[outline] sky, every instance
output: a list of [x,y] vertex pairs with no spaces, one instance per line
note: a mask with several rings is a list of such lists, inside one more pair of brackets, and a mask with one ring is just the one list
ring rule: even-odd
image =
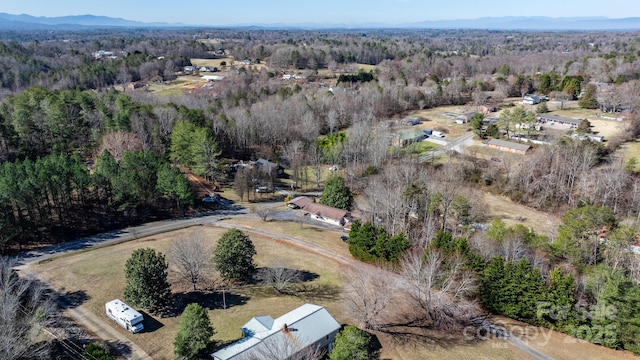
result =
[[534,16],[567,17],[602,16],[613,18],[640,17],[640,2],[636,0],[546,0],[523,1],[511,0],[323,0],[319,1],[299,0],[190,0],[183,1],[169,0],[0,0],[0,12],[52,17],[57,16],[92,14],[145,22],[161,22],[206,25],[296,24],[307,23],[330,24],[387,24],[391,25],[433,20],[471,19],[489,16]]

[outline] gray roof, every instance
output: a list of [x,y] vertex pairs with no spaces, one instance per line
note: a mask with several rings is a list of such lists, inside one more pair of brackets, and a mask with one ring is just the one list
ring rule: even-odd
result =
[[278,346],[288,354],[280,354],[283,358],[287,358],[305,348],[321,340],[326,336],[339,330],[340,326],[334,318],[330,315],[326,309],[320,306],[311,304],[305,304],[274,320],[267,316],[261,316],[252,319],[244,325],[242,329],[245,334],[244,338],[212,354],[214,360],[237,360],[251,358],[267,352],[266,348],[270,346]]
[[552,121],[562,123],[566,123],[575,125],[579,125],[583,120],[564,117],[555,115],[545,114],[538,114],[536,119],[540,119],[548,121]]
[[268,172],[272,172],[273,170],[277,170],[279,167],[279,165],[266,159],[260,158],[255,163],[258,168],[262,168]]
[[525,151],[526,152],[530,147],[529,145],[518,143],[511,142],[497,139],[493,139],[489,141],[488,145],[492,145],[500,147],[504,147],[521,151]]

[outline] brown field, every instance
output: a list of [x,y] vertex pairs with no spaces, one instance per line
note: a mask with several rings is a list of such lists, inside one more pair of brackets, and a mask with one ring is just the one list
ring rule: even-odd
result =
[[150,83],[147,89],[157,95],[164,96],[182,96],[184,91],[187,91],[196,87],[204,83],[204,81],[198,76],[192,76],[190,75],[186,76],[180,76],[175,80],[167,84]]
[[363,64],[359,63],[355,65],[361,70],[367,72],[374,70],[375,70],[376,66],[375,65]]
[[234,59],[231,57],[224,57],[226,58],[210,59],[203,59],[193,58],[191,59],[191,63],[195,66],[203,66],[216,67],[221,70],[222,67],[221,64],[222,61],[225,61],[227,65],[228,66],[232,65]]
[[636,167],[632,170],[640,171],[640,142],[638,140],[623,144],[620,149],[616,151],[617,157],[622,159],[623,163],[626,164],[631,158],[635,158],[637,162]]
[[[506,225],[511,226],[518,224],[522,224],[532,228],[538,233],[550,236],[554,235],[557,228],[560,222],[559,216],[555,216],[551,214],[540,211],[515,203],[507,198],[486,192],[483,199],[488,208],[488,211],[492,217],[498,217],[503,219]],[[517,220],[517,217],[525,218],[521,221]]]

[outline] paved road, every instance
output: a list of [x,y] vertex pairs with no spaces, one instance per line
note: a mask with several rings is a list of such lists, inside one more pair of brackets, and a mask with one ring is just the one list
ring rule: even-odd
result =
[[420,162],[425,162],[433,158],[441,155],[451,150],[461,151],[461,149],[465,144],[473,139],[474,133],[468,133],[466,134],[454,139],[445,145],[433,151],[419,157],[418,160]]

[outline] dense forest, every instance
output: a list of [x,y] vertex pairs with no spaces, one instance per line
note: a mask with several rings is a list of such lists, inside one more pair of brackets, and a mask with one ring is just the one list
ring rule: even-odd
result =
[[[234,182],[224,171],[235,162],[265,158],[285,164],[294,183],[320,187],[321,168],[331,165],[341,166],[344,182],[356,196],[355,207],[361,214],[348,245],[355,257],[400,273],[418,291],[406,291],[424,313],[414,312],[434,328],[455,330],[480,314],[493,313],[566,332],[609,347],[639,352],[640,271],[637,254],[629,249],[637,243],[640,226],[640,178],[633,159],[623,163],[615,152],[640,134],[637,106],[640,100],[640,42],[637,32],[549,32],[410,30],[340,31],[195,30],[164,31],[6,32],[0,36],[0,163],[0,251],[7,253],[63,241],[149,219],[182,216],[196,207],[195,195],[185,175],[186,170],[212,181]],[[389,150],[389,129],[379,125],[413,111],[448,105],[463,105],[471,109],[490,104],[509,106],[490,132],[477,132],[478,137],[504,138],[536,117],[522,107],[511,107],[509,99],[535,93],[561,103],[579,100],[580,107],[615,114],[624,113],[624,131],[605,143],[565,137],[551,137],[524,158],[481,159],[465,153],[450,154],[447,162],[423,163],[416,157]],[[488,218],[482,192],[504,196],[513,201],[548,213],[563,214],[560,227],[542,235],[524,226],[507,227],[501,220]],[[194,59],[225,60],[224,81],[170,95],[159,95],[150,90],[129,90],[128,84],[179,84]],[[579,311],[607,305],[615,306],[619,316],[593,316]],[[235,176],[241,199],[254,175]],[[365,320],[368,331],[389,328],[382,318]],[[598,336],[586,336],[583,329],[603,329]],[[477,224],[490,224],[486,230],[478,230]]]

